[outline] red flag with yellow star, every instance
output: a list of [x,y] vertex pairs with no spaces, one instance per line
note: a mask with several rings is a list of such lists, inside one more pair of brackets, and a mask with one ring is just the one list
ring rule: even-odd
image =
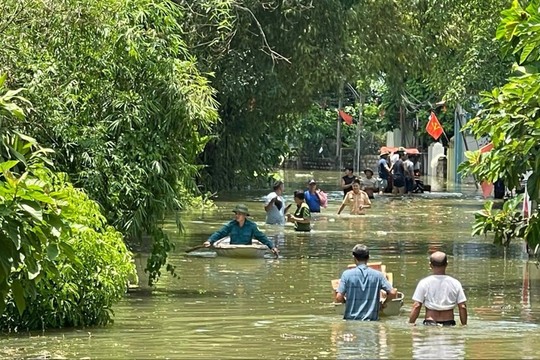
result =
[[434,112],[432,111],[428,122],[426,128],[427,133],[433,137],[436,141],[443,133],[444,132],[442,127]]

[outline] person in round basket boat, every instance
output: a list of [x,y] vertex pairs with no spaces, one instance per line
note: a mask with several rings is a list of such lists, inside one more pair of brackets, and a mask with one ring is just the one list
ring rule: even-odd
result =
[[345,206],[349,206],[351,215],[362,215],[366,213],[363,209],[371,207],[371,202],[367,193],[359,189],[361,188],[361,182],[358,178],[353,181],[352,191],[347,193],[337,213],[339,215]]
[[423,304],[426,308],[424,324],[425,325],[456,326],[453,309],[457,306],[459,310],[459,316],[462,325],[467,325],[467,317],[466,298],[461,283],[456,279],[450,276],[445,273],[448,262],[446,254],[440,251],[436,251],[430,257],[430,264],[433,274],[420,280],[414,293],[412,298],[414,302],[410,315],[409,323],[414,326]]
[[344,271],[335,294],[335,301],[345,303],[344,319],[349,320],[376,321],[379,319],[380,301],[380,289],[387,291],[387,296],[382,306],[384,307],[387,302],[395,298],[397,294],[397,290],[390,284],[382,272],[370,268],[366,265],[369,259],[369,250],[364,244],[359,244],[354,247],[352,251],[355,261],[356,267]]
[[255,223],[247,219],[249,215],[249,211],[246,205],[241,204],[236,206],[233,210],[235,214],[235,219],[226,224],[220,229],[211,235],[206,242],[202,243],[206,247],[210,247],[214,242],[227,236],[230,236],[230,245],[252,245],[252,239],[258,240],[267,246],[276,255],[278,255],[278,248],[260,231]]

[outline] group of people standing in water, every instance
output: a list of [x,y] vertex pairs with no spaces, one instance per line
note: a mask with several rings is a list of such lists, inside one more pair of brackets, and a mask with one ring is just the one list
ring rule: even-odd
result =
[[[459,281],[445,274],[447,263],[446,253],[436,252],[430,256],[430,266],[434,274],[420,281],[413,296],[414,303],[408,323],[414,325],[420,313],[423,304],[426,308],[424,325],[455,325],[453,310],[457,305],[462,326],[467,324],[466,298]],[[355,267],[345,271],[342,275],[339,286],[335,291],[335,301],[346,302],[344,318],[354,320],[378,320],[380,305],[380,291],[385,290],[387,294],[386,302],[393,299],[397,292],[380,272],[368,268],[366,264],[369,259],[369,250],[365,245],[359,244],[352,250],[355,261]],[[265,197],[264,204],[267,224],[283,225],[287,222],[293,222],[296,231],[310,231],[311,213],[317,213],[327,206],[328,196],[318,188],[315,180],[311,178],[305,191],[300,190],[294,191],[294,202],[296,207],[292,213],[288,212],[293,204],[287,205],[283,196],[284,184],[281,180],[273,183],[273,191]],[[249,211],[246,205],[237,205],[233,210],[235,218],[211,235],[204,245],[208,247],[221,238],[230,236],[230,245],[251,245],[253,239],[260,240],[278,257],[278,248],[258,228],[255,223],[247,219]],[[369,168],[364,171],[367,181],[362,182],[359,178],[355,177],[351,168],[346,168],[346,175],[342,177],[343,200],[338,211],[339,215],[345,206],[349,206],[351,214],[358,215],[363,214],[365,209],[371,207],[371,199],[376,190],[372,172]]]
[[[320,213],[322,208],[326,208],[328,204],[328,197],[325,192],[317,188],[317,183],[315,179],[311,179],[307,185],[308,189],[304,191],[300,190],[296,190],[293,197],[296,207],[292,213],[287,212],[292,205],[285,206],[285,201],[283,197],[284,185],[283,181],[276,181],[273,185],[273,191],[265,197],[264,206],[266,213],[266,223],[273,225],[284,225],[286,221],[294,223],[295,231],[310,231],[310,221],[312,213]],[[347,174],[342,179],[342,186],[344,194],[343,200],[337,212],[338,216],[347,205],[351,215],[360,215],[365,214],[365,209],[371,207],[370,195],[362,189],[362,181],[355,176],[351,176],[353,169],[346,169]]]

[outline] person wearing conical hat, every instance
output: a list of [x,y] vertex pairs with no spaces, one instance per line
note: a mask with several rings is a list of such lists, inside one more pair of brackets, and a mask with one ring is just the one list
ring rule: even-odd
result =
[[235,219],[226,224],[220,229],[211,235],[206,242],[202,243],[205,247],[209,247],[216,241],[225,237],[230,236],[230,245],[252,245],[252,239],[258,240],[270,248],[273,253],[277,255],[278,251],[277,247],[260,231],[255,223],[247,219],[249,215],[249,211],[246,205],[240,204],[233,209],[235,215]]
[[401,146],[391,155],[390,160],[390,161],[392,165],[394,164],[401,158],[402,154],[406,153],[406,149],[402,146]]
[[361,180],[362,184],[362,190],[366,192],[367,193],[369,198],[372,199],[374,198],[374,193],[376,193],[378,189],[378,182],[373,176],[374,174],[372,169],[368,168],[367,167],[364,171],[366,178]]

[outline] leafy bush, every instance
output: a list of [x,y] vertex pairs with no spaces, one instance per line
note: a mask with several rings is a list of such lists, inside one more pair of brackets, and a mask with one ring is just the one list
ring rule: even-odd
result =
[[[6,298],[6,307],[0,319],[0,328],[16,330],[83,325],[102,325],[111,321],[111,305],[120,299],[126,291],[128,279],[134,272],[131,256],[125,245],[121,234],[106,224],[106,219],[100,214],[98,205],[89,199],[85,193],[76,189],[61,175],[56,175],[45,169],[35,171],[36,177],[30,174],[14,188],[8,182],[0,182],[0,203],[3,209],[9,208],[8,202],[18,204],[13,207],[31,207],[30,214],[23,214],[40,220],[41,227],[31,227],[23,223],[23,228],[26,234],[22,236],[36,241],[24,251],[19,252],[21,258],[37,260],[31,262],[19,263],[8,279],[13,288]],[[2,215],[2,227],[9,231],[21,223],[14,218]],[[42,227],[50,230],[50,235],[58,234],[53,243],[43,236]],[[9,253],[2,252],[1,258],[4,264]],[[37,244],[41,251],[34,251]],[[56,232],[61,227],[64,231]]]
[[168,0],[116,0],[104,1],[82,0],[51,1],[29,0],[6,0],[3,8],[8,16],[0,19],[2,34],[0,38],[0,65],[9,71],[12,85],[26,88],[25,94],[35,107],[23,124],[25,131],[55,151],[55,163],[59,170],[67,173],[75,186],[85,189],[91,199],[99,203],[106,218],[130,243],[136,243],[146,234],[152,236],[152,252],[147,266],[150,281],[155,281],[174,244],[160,228],[165,217],[182,206],[178,195],[180,187],[197,191],[194,180],[197,173],[196,158],[210,137],[201,135],[217,120],[216,103],[207,78],[198,71],[196,61],[184,43],[181,25],[183,14],[178,5]]
[[538,0],[525,2],[514,1],[509,9],[502,12],[503,17],[497,29],[496,36],[501,43],[504,54],[510,59],[514,59],[513,74],[504,85],[482,93],[480,101],[481,108],[476,117],[469,122],[466,127],[478,138],[489,137],[493,146],[492,150],[486,153],[480,151],[466,152],[467,160],[459,166],[458,171],[475,175],[478,179],[493,182],[501,178],[508,189],[521,189],[521,180],[527,173],[526,190],[533,205],[528,217],[521,215],[517,205],[521,198],[505,204],[502,211],[492,211],[490,203],[477,217],[473,232],[478,235],[494,231],[496,244],[508,245],[513,238],[523,238],[532,249],[537,249],[540,244],[540,216],[538,210],[540,199],[540,73],[539,59],[540,17]]
[[[0,136],[0,329],[20,330],[51,327],[104,324],[111,321],[111,305],[125,293],[129,276],[134,273],[131,255],[123,242],[122,235],[107,224],[96,202],[90,201],[83,191],[75,189],[63,174],[56,174],[45,165],[52,163],[45,157],[50,150],[41,148],[34,139],[16,132],[10,120],[24,118],[24,111],[13,102],[16,92],[8,91],[0,97],[0,124],[4,125]],[[0,78],[0,90],[2,90],[4,76]]]

